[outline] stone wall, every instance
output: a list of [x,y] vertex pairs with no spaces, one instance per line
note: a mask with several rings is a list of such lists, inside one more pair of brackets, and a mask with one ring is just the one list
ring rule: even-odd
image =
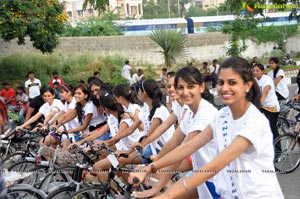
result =
[[[160,48],[146,36],[110,36],[108,37],[76,37],[60,38],[60,43],[54,52],[61,53],[66,53],[84,54],[89,53],[93,54],[112,55],[117,54],[126,57],[134,63],[148,63],[158,65],[163,63],[163,56],[159,53]],[[188,35],[186,44],[187,48],[187,59],[190,60],[193,58],[197,60],[206,61],[210,61],[213,59],[227,56],[226,55],[226,48],[228,45],[229,36],[221,33],[207,33],[203,34],[192,34]],[[6,42],[0,40],[0,56],[5,56],[16,53],[40,52],[33,48],[28,38],[26,41],[26,45],[17,45],[16,41]],[[262,56],[262,55],[270,53],[275,44],[270,42],[259,45],[251,41],[247,41],[248,49],[243,54],[244,57]],[[287,49],[290,50],[300,51],[298,43],[299,43],[300,37],[292,37],[287,42]]]

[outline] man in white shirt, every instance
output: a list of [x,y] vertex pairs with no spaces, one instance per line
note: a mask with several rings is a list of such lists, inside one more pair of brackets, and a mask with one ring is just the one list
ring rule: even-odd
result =
[[41,81],[39,79],[35,78],[35,76],[33,71],[29,71],[27,74],[28,78],[29,78],[25,83],[25,88],[26,92],[29,97],[29,101],[35,97],[40,95]]
[[214,59],[212,65],[209,67],[210,71],[210,76],[209,74],[206,78],[206,81],[212,81],[212,87],[215,88],[216,88],[217,81],[218,77],[217,74],[219,67],[218,63],[217,65],[217,61],[218,60]]
[[128,81],[128,83],[132,84],[131,73],[132,69],[130,65],[129,66],[129,62],[128,59],[125,63],[125,64],[122,69],[121,76]]
[[137,72],[138,73],[135,73],[132,77],[132,83],[131,87],[135,90],[136,93],[138,93],[139,86],[140,84],[145,78],[143,74],[143,69],[139,68]]

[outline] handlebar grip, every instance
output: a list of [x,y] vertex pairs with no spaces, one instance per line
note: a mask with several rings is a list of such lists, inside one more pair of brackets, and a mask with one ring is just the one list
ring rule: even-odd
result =
[[138,141],[140,144],[146,137],[147,139],[147,135],[145,135],[141,137],[140,138]]

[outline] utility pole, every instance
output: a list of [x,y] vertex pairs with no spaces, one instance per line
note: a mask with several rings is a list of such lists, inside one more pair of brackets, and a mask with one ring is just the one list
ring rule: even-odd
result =
[[180,19],[180,5],[179,0],[177,1],[178,5],[178,16]]
[[168,9],[169,19],[170,17],[170,0],[168,0]]

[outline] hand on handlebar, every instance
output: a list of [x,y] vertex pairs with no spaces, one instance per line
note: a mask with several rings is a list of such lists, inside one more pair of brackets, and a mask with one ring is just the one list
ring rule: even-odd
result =
[[133,170],[134,171],[130,173],[128,179],[129,184],[134,184],[135,186],[138,185],[143,182],[146,177],[150,172],[151,170],[150,166],[139,166],[137,167]]
[[131,144],[131,148],[134,149],[136,147],[141,147],[143,150],[143,145],[139,142],[132,142]]

